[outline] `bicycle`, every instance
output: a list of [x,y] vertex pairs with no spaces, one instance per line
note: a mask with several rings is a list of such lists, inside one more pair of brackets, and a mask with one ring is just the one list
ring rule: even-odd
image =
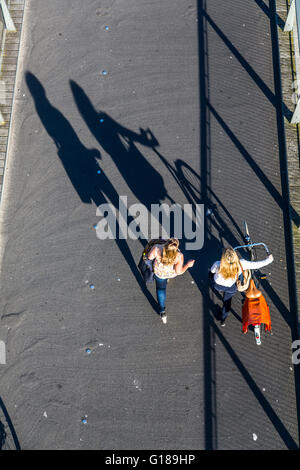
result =
[[[262,293],[257,287],[259,282],[258,277],[253,269],[251,270],[251,278],[249,286],[245,293],[245,298],[242,310],[243,329],[242,330],[244,334],[248,332],[248,326],[252,325],[254,329],[255,340],[257,345],[261,345],[261,325],[265,324],[265,331],[271,331],[271,323],[269,307]],[[238,246],[234,248],[235,251],[243,249],[246,249],[250,258],[250,261],[256,261],[257,258],[256,253],[256,247],[260,246],[263,247],[268,255],[270,254],[269,250],[266,244],[261,242],[257,243],[252,243],[247,223],[248,222],[244,221],[245,231],[244,239],[246,243],[245,245]],[[265,279],[267,275],[262,275],[259,279]]]

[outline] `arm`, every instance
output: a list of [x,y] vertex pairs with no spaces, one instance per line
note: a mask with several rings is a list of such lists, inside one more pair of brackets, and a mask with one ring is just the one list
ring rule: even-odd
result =
[[186,270],[194,265],[195,260],[189,260],[184,266],[184,257],[182,253],[180,253],[178,259],[177,263],[174,266],[174,267],[176,274],[180,275],[186,272]]
[[212,266],[210,269],[210,272],[214,274],[219,267],[220,265],[220,261],[216,261]]
[[242,259],[240,261],[243,268],[244,269],[259,269],[263,267],[268,265],[273,262],[274,258],[273,259],[273,255],[270,254],[265,260],[253,262]]

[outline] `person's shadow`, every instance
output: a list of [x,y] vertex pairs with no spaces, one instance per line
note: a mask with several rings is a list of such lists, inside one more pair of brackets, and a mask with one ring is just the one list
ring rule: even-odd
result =
[[26,72],[26,82],[34,101],[37,112],[43,125],[57,147],[57,152],[68,176],[82,202],[87,203],[93,202],[98,205],[105,201],[97,189],[100,167],[97,160],[101,158],[100,152],[96,149],[88,149],[81,143],[74,130],[68,121],[58,109],[51,105],[46,95],[44,87],[32,73]]
[[[60,111],[51,104],[48,99],[44,88],[38,79],[30,72],[26,72],[25,78],[29,90],[34,100],[36,109],[41,121],[50,137],[52,138],[57,148],[57,153],[73,186],[83,203],[93,203],[97,206],[110,202],[118,210],[119,208],[119,195],[118,193],[99,165],[98,161],[101,157],[100,152],[96,149],[88,149],[83,145],[69,122]],[[153,297],[148,290],[139,272],[126,240],[117,236],[115,240],[117,245],[129,266],[141,289],[154,309],[156,309],[157,305]],[[121,141],[119,150],[124,153]],[[119,225],[116,221],[117,229],[119,231]]]

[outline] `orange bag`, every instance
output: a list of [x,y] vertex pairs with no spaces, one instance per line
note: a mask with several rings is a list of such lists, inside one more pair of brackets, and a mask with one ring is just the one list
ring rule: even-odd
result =
[[271,321],[269,307],[264,297],[261,292],[257,289],[255,287],[253,279],[249,282],[251,283],[249,290],[257,295],[248,297],[246,292],[246,298],[242,308],[242,321],[243,325],[242,329],[243,333],[247,333],[249,325],[264,324],[265,326],[265,331],[271,331]]

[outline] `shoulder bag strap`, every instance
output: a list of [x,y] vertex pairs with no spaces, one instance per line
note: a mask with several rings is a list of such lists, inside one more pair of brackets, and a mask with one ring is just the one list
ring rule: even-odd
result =
[[[242,271],[243,277],[244,281],[245,279],[245,277],[244,270],[240,261],[239,259],[239,264]],[[239,278],[239,273],[238,276]]]

